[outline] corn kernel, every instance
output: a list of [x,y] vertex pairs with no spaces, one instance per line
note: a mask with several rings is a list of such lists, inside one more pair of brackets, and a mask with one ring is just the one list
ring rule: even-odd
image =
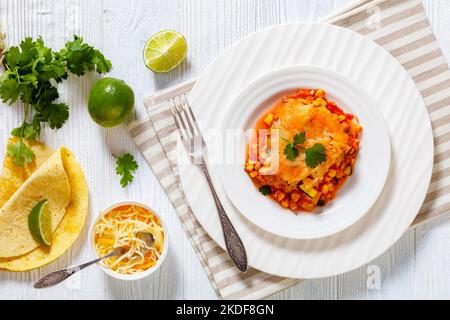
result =
[[321,105],[320,101],[318,101],[317,99],[313,101],[313,106],[318,107]]
[[336,175],[336,170],[332,169],[331,168],[328,172],[328,175],[331,177],[335,177]]
[[288,208],[290,203],[289,199],[286,198],[281,201],[281,206],[285,208]]
[[246,168],[247,171],[252,171],[254,169],[254,165],[250,163],[247,163]]
[[322,193],[327,193],[329,191],[329,187],[326,183],[325,185],[323,185],[321,189]]
[[285,193],[281,192],[283,191],[277,190],[274,195],[275,199],[279,200],[277,201],[282,201],[285,197]]
[[346,119],[344,115],[340,115],[338,118],[339,121],[344,121]]
[[273,121],[273,115],[274,114],[270,113],[264,118],[264,122],[269,126],[271,126]]
[[291,194],[291,200],[296,201],[298,201],[300,198],[300,192],[296,190],[293,190]]
[[303,203],[302,205],[304,210],[308,211],[312,211],[313,210],[315,205],[313,204],[315,203]]
[[291,200],[289,203],[289,208],[294,211],[298,209],[298,206],[296,201]]
[[316,89],[315,96],[319,98],[323,98],[325,96],[325,92],[321,89],[318,89],[317,91]]
[[345,169],[344,174],[348,176],[351,175],[352,171],[351,167],[349,166]]
[[327,103],[323,98],[318,98],[315,100],[313,101],[317,101],[320,105],[321,106],[326,107]]
[[251,175],[249,176],[253,178],[257,176],[257,172],[256,171],[252,171],[248,174]]

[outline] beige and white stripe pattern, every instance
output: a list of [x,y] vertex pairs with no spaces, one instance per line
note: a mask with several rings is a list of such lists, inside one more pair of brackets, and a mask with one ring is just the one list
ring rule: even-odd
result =
[[[418,87],[426,104],[432,121],[435,144],[435,161],[430,188],[422,208],[413,225],[417,224],[438,216],[450,210],[450,71],[433,34],[421,3],[415,0],[362,0],[327,18],[328,22],[357,31],[375,41],[389,51],[408,71]],[[175,87],[153,94],[144,101],[149,116],[130,124],[130,132],[150,165],[177,211],[183,226],[215,290],[220,297],[228,299],[260,299],[295,284],[300,280],[281,278],[251,269],[245,274],[240,273],[233,265],[227,255],[206,233],[197,221],[185,199],[180,183],[175,155],[175,143],[172,134],[176,129],[167,104],[168,99],[190,91],[196,81],[192,80]]]

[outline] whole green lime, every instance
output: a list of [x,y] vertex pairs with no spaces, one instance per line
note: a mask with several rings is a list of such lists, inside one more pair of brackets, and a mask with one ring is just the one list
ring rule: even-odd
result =
[[120,124],[123,122],[129,117],[133,110],[134,104],[134,94],[132,89],[122,80],[109,77],[105,77],[97,81],[92,88],[89,95],[88,108],[91,118],[98,124],[104,127],[112,127]]

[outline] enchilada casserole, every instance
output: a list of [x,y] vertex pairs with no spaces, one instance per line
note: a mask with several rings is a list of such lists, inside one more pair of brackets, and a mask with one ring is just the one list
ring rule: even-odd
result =
[[274,199],[284,208],[288,208],[295,212],[304,211],[312,211],[318,206],[322,206],[334,199],[338,190],[352,174],[359,148],[362,129],[355,115],[344,112],[336,103],[327,99],[326,94],[323,89],[300,89],[296,93],[285,96],[257,121],[255,129],[252,134],[247,145],[245,170],[261,193]]

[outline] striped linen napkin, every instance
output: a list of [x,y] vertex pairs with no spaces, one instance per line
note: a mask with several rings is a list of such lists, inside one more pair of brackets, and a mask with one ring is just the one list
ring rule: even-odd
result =
[[[412,0],[360,0],[329,17],[324,21],[354,30],[370,38],[386,49],[400,62],[413,78],[423,97],[431,118],[435,143],[435,163],[430,187],[423,206],[412,226],[438,216],[450,210],[450,121],[450,71],[431,29],[423,7],[420,1]],[[207,234],[195,218],[185,198],[181,187],[175,154],[176,142],[172,133],[176,130],[167,101],[181,94],[189,93],[195,83],[195,79],[154,94],[144,99],[147,116],[130,124],[129,130],[139,148],[150,165],[177,211],[182,224],[218,296],[227,299],[261,299],[299,282],[300,280],[277,277],[251,268],[244,275],[235,267],[227,255]]]

